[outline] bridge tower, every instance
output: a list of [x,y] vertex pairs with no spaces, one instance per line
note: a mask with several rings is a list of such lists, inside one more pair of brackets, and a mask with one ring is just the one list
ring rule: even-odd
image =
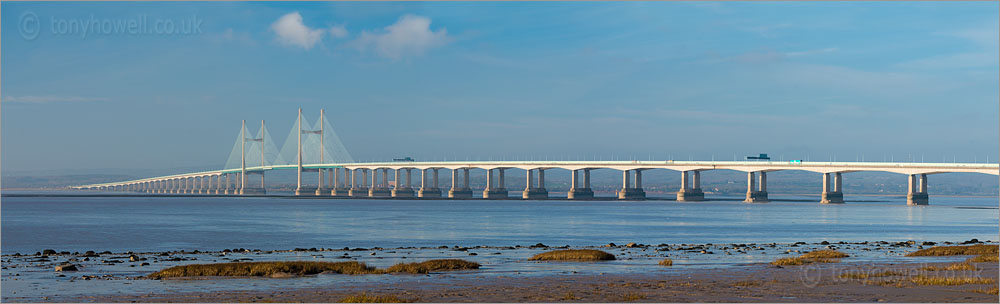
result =
[[[265,161],[264,160],[264,143],[265,133],[262,131],[265,130],[265,121],[261,120],[261,137],[246,138],[245,131],[246,127],[245,120],[243,120],[243,127],[241,130],[241,164],[240,185],[237,193],[244,195],[249,194],[262,195],[266,194],[264,172]],[[246,166],[246,143],[248,140],[252,142],[260,142],[260,151],[261,163],[259,171],[247,171]],[[261,183],[259,188],[247,185],[247,177],[248,173],[255,174],[260,174],[261,180],[260,178]]]
[[[315,195],[321,195],[323,191],[323,178],[322,169],[318,168],[305,168],[303,165],[303,134],[320,134],[320,163],[324,162],[323,156],[325,151],[325,149],[322,136],[324,132],[322,122],[323,110],[321,110],[320,126],[318,130],[307,130],[302,127],[302,109],[299,107],[298,112],[297,127],[298,131],[296,132],[297,138],[297,154],[296,158],[297,168],[297,186],[295,191],[295,195],[298,196],[311,193]],[[319,182],[317,185],[317,190],[307,186],[303,188],[302,175],[303,172],[318,172],[319,176]]]

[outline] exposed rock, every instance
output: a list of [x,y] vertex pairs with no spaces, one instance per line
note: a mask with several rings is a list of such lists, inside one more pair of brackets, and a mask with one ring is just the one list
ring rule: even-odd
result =
[[58,272],[65,271],[77,271],[78,269],[76,265],[70,264],[63,264],[65,265],[60,265],[55,267],[55,271],[60,271]]
[[46,255],[54,255],[58,253],[55,250],[51,249],[44,249],[41,254]]

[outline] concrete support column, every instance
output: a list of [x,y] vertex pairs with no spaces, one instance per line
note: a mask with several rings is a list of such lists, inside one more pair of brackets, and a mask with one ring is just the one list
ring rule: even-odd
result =
[[912,174],[908,176],[908,184],[907,205],[929,205],[929,197],[927,193],[927,179],[926,174],[919,174],[919,184],[918,186],[917,175]]
[[[645,199],[645,193],[641,186],[641,170],[636,169],[634,170],[627,170],[623,171],[623,187],[618,194],[618,198],[622,200],[640,200]],[[629,171],[635,171],[634,174],[635,181],[630,180]]]
[[[411,184],[411,180],[410,169],[401,168],[395,170],[395,186],[391,193],[393,197],[414,197],[414,192],[410,186]],[[405,185],[401,180],[402,178],[400,170],[406,170],[406,180]]]
[[925,174],[920,174],[919,187],[921,193],[927,193],[927,175]]
[[578,184],[578,170],[571,170],[571,182],[570,189],[571,191],[577,188]]
[[410,168],[406,169],[406,188],[412,188],[412,169],[408,169]]
[[842,193],[842,173],[837,171],[834,175],[833,184],[834,182],[833,191],[835,192]]
[[593,199],[593,193],[589,186],[589,169],[582,169],[583,173],[583,184],[581,187],[579,179],[579,174],[581,170],[571,170],[571,188],[567,194],[567,199],[577,200]]
[[382,168],[382,188],[387,188],[389,187],[388,180],[388,168],[384,168],[383,170]]
[[[374,197],[384,197],[391,196],[392,191],[388,187],[388,168],[383,168],[379,169],[375,169],[372,173],[372,186],[369,190],[369,196]],[[381,172],[381,181],[379,180],[378,176]]]
[[642,170],[635,170],[635,188],[642,190]]
[[505,169],[503,168],[499,168],[498,171],[499,179],[499,183],[498,187],[504,189],[506,184],[505,181]]
[[831,173],[823,173],[823,184],[821,196],[821,204],[844,204],[843,195],[840,189],[841,187],[841,172],[834,172],[832,181],[833,186],[830,185],[831,179]]
[[487,171],[486,180],[486,186],[485,190],[488,192],[489,189],[493,188],[493,169],[489,169],[485,171]]
[[538,171],[538,188],[543,189],[545,189],[545,182],[544,169],[539,168]]
[[677,192],[676,201],[704,201],[704,194],[700,187],[700,172],[696,170],[690,172],[686,171],[681,171],[681,189]]
[[396,169],[395,171],[394,169],[394,187],[392,188],[401,188],[401,174],[400,169]]
[[332,174],[333,179],[332,183],[333,185],[330,191],[331,196],[341,197],[342,196],[350,196],[349,192],[352,187],[350,184],[350,170],[346,168],[334,168]]
[[766,171],[761,171],[759,177],[759,191],[766,194],[767,192],[767,182],[766,184],[767,178]]
[[488,199],[507,199],[509,196],[509,192],[505,189],[504,178],[504,168],[497,168],[499,177],[499,184],[494,178],[494,169],[487,169],[487,185],[483,192],[483,198]]
[[420,176],[421,182],[420,189],[427,188],[427,178],[426,174],[428,169],[423,169],[421,170],[420,171]]
[[470,188],[470,175],[469,173],[470,169],[466,168],[463,170],[464,176],[463,190],[464,189],[469,190]]
[[533,170],[530,169],[526,171],[526,186],[525,191],[528,191],[534,188]]
[[544,171],[542,168],[534,169],[534,170],[538,170],[538,182],[536,187],[534,182],[533,169],[528,169],[526,175],[526,187],[522,194],[522,198],[525,199],[539,200],[548,198],[548,194],[547,189],[544,188]]
[[760,171],[761,175],[758,181],[762,184],[758,187],[755,187],[755,172],[748,172],[748,189],[747,193],[746,198],[743,202],[754,203],[758,203],[767,202],[768,200],[766,189],[766,172]]
[[629,172],[630,171],[627,170],[623,171],[623,184],[622,191],[626,191],[624,190],[627,189],[631,188],[631,184],[630,179]]
[[[441,191],[438,187],[438,169],[427,168],[429,169],[422,169],[421,172],[421,186],[417,193],[418,197],[424,198],[425,197],[432,198],[441,197]],[[433,182],[429,184],[427,180],[428,176],[428,170],[432,171],[433,178]]]
[[[369,191],[367,186],[368,178],[367,169],[363,168],[360,168],[351,170],[351,179],[352,187],[349,191],[349,196],[354,197],[368,197]],[[358,174],[361,174],[361,180],[358,179]]]
[[[464,198],[462,199],[472,198],[472,191],[468,188],[469,180],[468,169],[461,168],[457,168],[452,170],[452,186],[448,193],[448,198]],[[464,171],[464,174],[462,187],[459,187],[459,172],[460,170]]]
[[826,193],[830,192],[830,183],[829,181],[830,173],[823,173],[823,177],[822,178],[823,182],[822,187],[822,193]]
[[682,171],[681,174],[682,178],[681,179],[681,191],[683,191],[689,189],[688,184],[688,177],[689,179],[688,171]]

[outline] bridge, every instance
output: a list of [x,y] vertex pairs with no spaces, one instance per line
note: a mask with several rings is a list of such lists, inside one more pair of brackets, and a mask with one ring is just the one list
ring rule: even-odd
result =
[[[469,181],[471,168],[486,171],[486,187],[481,191],[483,199],[507,199],[516,198],[537,200],[550,198],[544,182],[546,170],[561,169],[570,171],[570,188],[565,197],[572,200],[594,199],[590,184],[591,170],[616,170],[622,172],[622,186],[617,192],[617,198],[623,200],[640,200],[646,198],[642,182],[642,172],[652,170],[672,170],[681,173],[681,184],[677,193],[677,201],[702,201],[706,197],[701,188],[701,173],[714,170],[733,170],[747,173],[746,203],[768,202],[767,172],[794,170],[822,173],[822,190],[820,202],[824,204],[844,204],[842,188],[844,173],[868,171],[888,172],[906,175],[908,179],[907,205],[928,205],[929,199],[927,191],[928,175],[944,173],[976,173],[1000,175],[1000,164],[960,163],[763,161],[502,161],[354,162],[321,112],[316,124],[309,128],[300,108],[297,122],[279,153],[262,121],[258,135],[249,138],[245,120],[225,169],[70,187],[74,189],[166,194],[266,195],[265,173],[274,170],[297,170],[296,195],[347,197],[439,198],[446,197],[439,182],[439,172],[446,169],[451,175],[447,198],[469,199],[474,197]],[[506,169],[520,169],[526,171],[526,182],[519,196],[511,197],[504,178]],[[316,172],[315,183],[305,183],[303,173]],[[419,171],[419,188],[413,181],[413,170]],[[249,175],[259,175],[259,183],[250,180]],[[389,183],[390,172],[394,175],[393,183]],[[285,160],[295,158],[294,164]]]

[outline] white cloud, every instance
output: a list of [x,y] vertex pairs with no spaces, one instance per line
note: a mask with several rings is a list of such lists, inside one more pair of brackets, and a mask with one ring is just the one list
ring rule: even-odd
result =
[[314,29],[310,28],[303,23],[301,15],[297,12],[292,12],[281,17],[271,25],[271,29],[276,33],[278,41],[283,44],[300,47],[304,49],[311,49],[315,44],[321,40],[324,30],[322,29]]
[[398,59],[405,56],[419,56],[431,49],[445,45],[453,39],[448,36],[446,28],[435,31],[430,30],[431,20],[426,17],[411,15],[404,15],[395,23],[378,32],[363,31],[358,39],[352,43],[356,48],[363,51],[371,48],[380,56],[393,59]]
[[8,96],[3,98],[2,102],[27,103],[41,103],[64,102],[89,102],[108,101],[108,98],[102,98],[70,96],[53,96],[49,95],[47,96]]
[[343,38],[347,36],[348,32],[346,28],[342,25],[335,25],[337,26],[333,26],[328,30],[331,36],[335,38]]

